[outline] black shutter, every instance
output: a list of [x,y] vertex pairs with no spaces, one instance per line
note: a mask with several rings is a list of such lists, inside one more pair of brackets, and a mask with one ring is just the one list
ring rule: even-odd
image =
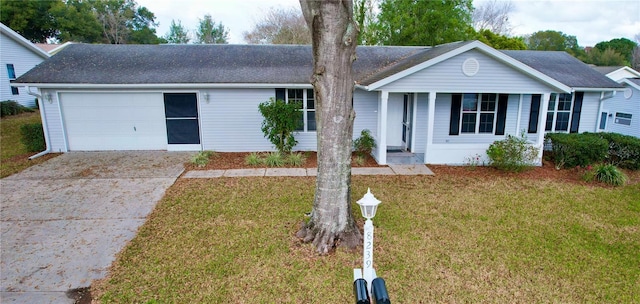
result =
[[541,103],[541,95],[539,94],[534,94],[536,95],[532,95],[531,102],[531,106],[529,120],[528,133],[537,133],[538,127],[538,122]]
[[275,91],[275,96],[276,100],[281,100],[286,101],[285,98],[285,89],[283,88],[276,88]]
[[504,135],[505,133],[505,128],[507,112],[508,100],[509,95],[507,94],[500,94],[498,100],[497,118],[495,135]]
[[576,133],[578,132],[581,113],[581,111],[583,100],[584,92],[576,92],[576,94],[573,107],[573,112],[571,122],[570,133]]
[[450,128],[449,135],[459,135],[460,112],[461,108],[462,95],[460,94],[453,94],[452,96],[451,107],[450,124]]

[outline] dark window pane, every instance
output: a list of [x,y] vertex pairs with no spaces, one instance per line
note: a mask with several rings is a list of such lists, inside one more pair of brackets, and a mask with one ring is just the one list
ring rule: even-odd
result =
[[165,110],[165,114],[167,118],[198,118],[197,105],[196,93],[165,93],[164,96]]
[[627,113],[623,113],[617,112],[616,114],[616,118],[621,118],[632,119],[632,114]]
[[296,129],[296,131],[304,131],[304,113],[303,111],[299,111],[298,114],[298,123]]
[[301,89],[288,89],[288,101],[294,101],[292,100],[301,101],[303,100],[303,90]]
[[12,95],[19,95],[19,91],[18,87],[13,87],[13,86],[11,87]]
[[606,129],[607,116],[608,116],[606,112],[602,112],[601,115],[601,119],[599,129],[603,130]]
[[316,126],[315,111],[308,111],[307,114],[307,131],[316,131]]
[[198,121],[197,119],[169,119],[165,122],[167,123],[167,128],[168,144],[200,144]]
[[463,99],[463,111],[477,111],[478,98],[477,94],[464,94]]
[[315,103],[314,99],[309,99],[309,95],[307,98],[307,109],[311,109],[311,110],[315,109]]
[[495,107],[496,103],[494,99],[493,101],[482,101],[481,106],[481,111],[495,111]]
[[[10,80],[16,79],[16,76],[14,66],[13,64],[7,64],[6,66],[7,68],[8,76]],[[18,94],[13,94],[16,95]]]
[[482,113],[481,115],[480,113],[479,133],[493,133],[493,129],[494,115],[493,113]]
[[571,103],[572,95],[570,94],[560,94],[558,100],[558,111],[567,111],[571,110]]
[[464,133],[475,133],[476,119],[476,114],[474,113],[463,113],[462,120],[462,127],[461,132]]
[[557,115],[556,122],[555,131],[566,131],[568,130],[569,116],[570,112],[558,112]]
[[554,112],[548,112],[547,115],[545,127],[545,131],[551,131],[553,126],[553,122]]

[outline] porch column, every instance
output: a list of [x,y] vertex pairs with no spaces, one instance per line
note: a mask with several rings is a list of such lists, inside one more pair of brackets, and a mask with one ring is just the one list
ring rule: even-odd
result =
[[418,94],[419,93],[416,92],[412,93],[413,100],[412,101],[412,117],[408,118],[410,119],[411,137],[411,145],[409,148],[412,153],[416,152],[415,151],[415,147],[416,127],[417,116],[418,102]]
[[547,92],[542,95],[542,99],[540,107],[538,126],[539,131],[538,135],[537,144],[539,148],[538,159],[540,160],[539,165],[542,165],[542,160],[544,144],[545,131],[546,119],[546,115],[549,103],[550,93]]
[[378,132],[378,141],[377,145],[378,147],[379,165],[387,165],[386,155],[387,157],[387,142],[386,138],[387,130],[387,117],[388,99],[389,95],[388,91],[380,91],[379,95],[379,99]]
[[521,135],[521,129],[520,131],[522,116],[522,107],[524,96],[524,94],[520,94],[519,97],[518,109],[517,113],[517,117],[516,130],[515,129],[516,134],[513,134],[519,136]]
[[427,141],[425,151],[424,163],[426,164],[428,159],[429,159],[431,147],[433,146],[433,132],[435,116],[435,112],[436,92],[433,91],[428,93],[428,122],[427,137]]

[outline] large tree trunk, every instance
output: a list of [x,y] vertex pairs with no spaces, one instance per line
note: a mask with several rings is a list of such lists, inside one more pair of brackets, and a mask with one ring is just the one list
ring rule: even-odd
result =
[[353,4],[351,0],[300,0],[303,14],[311,32],[313,50],[314,68],[311,80],[315,93],[318,147],[317,148],[318,170],[314,203],[310,221],[296,235],[307,243],[313,241],[319,254],[326,254],[339,245],[354,248],[360,244],[362,236],[353,219],[351,209],[351,162],[353,123],[355,117],[352,101],[354,86],[352,64],[355,59],[355,50],[357,42],[358,30],[353,18]]

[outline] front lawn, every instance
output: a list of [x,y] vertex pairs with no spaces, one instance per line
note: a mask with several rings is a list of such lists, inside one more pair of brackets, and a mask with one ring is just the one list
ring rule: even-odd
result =
[[20,127],[25,124],[37,123],[41,121],[39,111],[28,113],[24,113],[13,116],[7,116],[0,119],[0,179],[21,171],[29,167],[43,162],[55,156],[51,154],[32,160],[27,159],[38,152],[28,152],[20,140],[21,136]]
[[[382,202],[374,222],[376,228],[374,258],[376,270],[385,280],[393,303],[467,302],[514,303],[572,303],[597,302],[628,303],[640,301],[640,183],[617,188],[551,179],[533,179],[510,176],[491,177],[440,172],[436,169],[436,176],[353,176],[354,204],[369,188]],[[362,257],[361,248],[354,252],[339,250],[330,256],[317,256],[309,245],[299,243],[294,235],[306,212],[310,211],[315,183],[314,178],[253,178],[180,179],[170,189],[134,239],[118,257],[107,278],[94,284],[91,290],[94,297],[104,303],[353,303],[352,268],[361,267]],[[353,210],[362,225],[359,210]]]

